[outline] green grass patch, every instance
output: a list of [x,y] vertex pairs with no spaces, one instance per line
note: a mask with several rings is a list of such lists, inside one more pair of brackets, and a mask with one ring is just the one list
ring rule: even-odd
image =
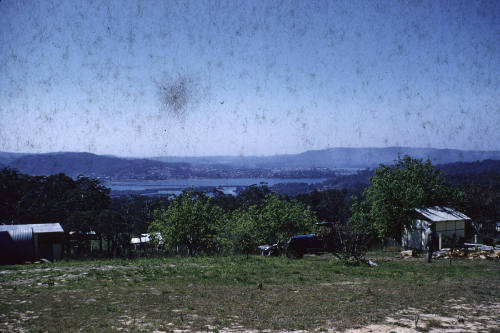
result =
[[331,256],[307,256],[299,261],[281,257],[240,256],[226,257],[175,257],[126,260],[64,261],[53,264],[6,266],[0,268],[0,331],[79,331],[142,331],[184,329],[190,330],[253,329],[289,330],[342,329],[361,326],[380,321],[397,310],[411,307],[425,309],[439,313],[448,300],[463,300],[480,303],[496,302],[500,296],[500,263],[493,261],[456,260],[450,265],[448,261],[437,261],[425,265],[424,259],[407,261],[396,259],[392,253],[379,252],[369,254],[380,266],[371,268],[366,266],[343,266]]

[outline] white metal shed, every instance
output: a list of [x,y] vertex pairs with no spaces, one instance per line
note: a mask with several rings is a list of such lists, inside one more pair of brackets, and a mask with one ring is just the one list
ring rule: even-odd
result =
[[403,231],[402,244],[405,248],[425,249],[430,228],[434,223],[436,232],[436,236],[439,240],[439,244],[438,248],[441,249],[442,242],[441,241],[444,236],[460,238],[465,237],[466,224],[470,223],[471,219],[463,213],[448,207],[436,206],[420,209],[415,209],[415,217],[412,223],[411,229],[406,229]]

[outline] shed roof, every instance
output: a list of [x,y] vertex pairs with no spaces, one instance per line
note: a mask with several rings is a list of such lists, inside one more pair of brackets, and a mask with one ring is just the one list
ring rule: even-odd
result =
[[421,209],[415,209],[415,211],[419,213],[432,222],[449,221],[470,220],[470,218],[464,214],[458,211],[448,207],[435,206],[433,207],[429,207]]
[[34,233],[52,233],[65,232],[59,223],[45,223],[43,224],[30,224],[8,225],[0,225],[0,231],[10,231],[19,230],[32,229]]

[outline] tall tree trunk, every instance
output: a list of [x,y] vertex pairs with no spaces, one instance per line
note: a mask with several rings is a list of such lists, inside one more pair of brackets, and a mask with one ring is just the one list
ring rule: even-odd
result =
[[132,257],[132,249],[130,239],[131,241],[131,236],[129,232],[127,240],[128,256],[130,260]]
[[112,251],[111,246],[112,246],[111,243],[111,237],[108,236],[107,239],[107,251],[108,257],[111,257],[111,249]]

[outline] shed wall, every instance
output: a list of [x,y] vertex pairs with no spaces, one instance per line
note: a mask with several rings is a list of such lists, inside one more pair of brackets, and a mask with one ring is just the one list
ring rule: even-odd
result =
[[404,248],[418,249],[420,250],[425,249],[427,241],[427,235],[426,231],[428,230],[430,225],[427,221],[423,220],[413,220],[411,229],[405,229],[403,232],[402,244]]
[[454,234],[458,237],[464,237],[465,235],[465,221],[445,221],[441,222],[436,222],[436,233],[441,234],[452,237]]
[[33,237],[32,229],[15,229],[17,230],[0,231],[0,264],[11,264],[22,263],[26,261],[32,261],[35,257]]

